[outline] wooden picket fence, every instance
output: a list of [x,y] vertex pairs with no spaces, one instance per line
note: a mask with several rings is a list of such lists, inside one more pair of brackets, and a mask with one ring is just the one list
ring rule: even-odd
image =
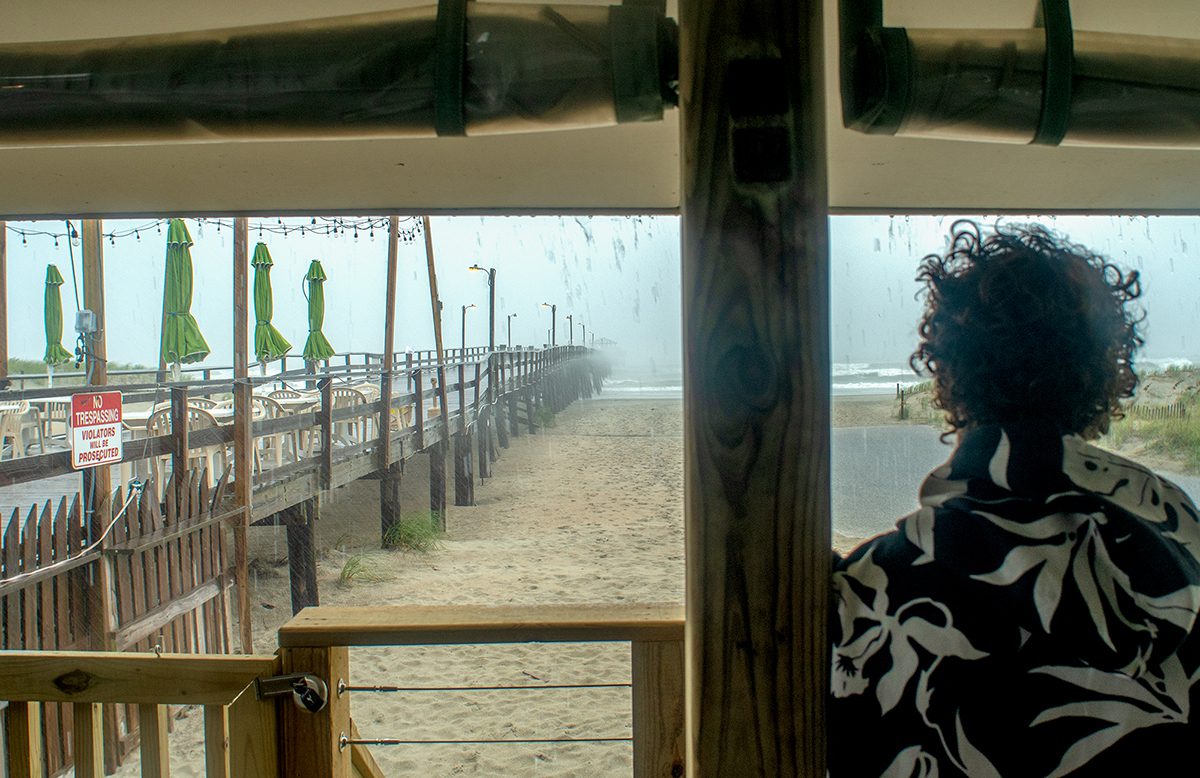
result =
[[[124,510],[103,542],[89,544],[86,510],[78,495],[32,507],[25,516],[15,510],[0,540],[0,644],[6,649],[148,651],[179,653],[228,653],[232,650],[228,589],[232,582],[232,559],[221,524],[234,515],[224,510],[227,473],[211,489],[203,472],[190,471],[168,481],[163,504],[157,502],[153,483],[128,499],[120,488],[106,505],[96,506],[101,517]],[[59,775],[71,767],[72,706],[47,703],[41,710],[47,774]],[[106,769],[113,771],[137,743],[137,706],[107,705],[104,714]]]
[[1127,415],[1135,418],[1151,420],[1187,419],[1189,414],[1188,406],[1184,401],[1180,400],[1169,404],[1154,405],[1140,404],[1136,403],[1130,406],[1126,410]]

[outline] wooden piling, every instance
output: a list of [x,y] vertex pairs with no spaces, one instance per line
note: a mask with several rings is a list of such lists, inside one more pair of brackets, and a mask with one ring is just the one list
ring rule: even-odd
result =
[[445,465],[447,444],[444,438],[428,447],[429,458],[430,508],[431,521],[435,529],[442,532],[446,531],[446,478]]
[[248,317],[248,218],[237,217],[234,227],[233,276],[234,399],[234,491],[235,503],[242,511],[232,522],[235,562],[234,571],[237,599],[240,644],[244,654],[253,654],[252,616],[249,587],[248,531],[252,509],[253,452],[252,422],[253,416],[252,388],[248,376],[249,352]]
[[286,527],[288,552],[290,587],[293,616],[305,607],[320,605],[316,571],[315,523],[319,514],[319,499],[314,497],[283,511],[281,517]]
[[681,97],[683,181],[683,291],[685,376],[686,600],[688,763],[697,776],[825,776],[824,703],[829,685],[827,619],[830,589],[829,461],[829,307],[822,3],[817,0],[683,0],[681,7]]

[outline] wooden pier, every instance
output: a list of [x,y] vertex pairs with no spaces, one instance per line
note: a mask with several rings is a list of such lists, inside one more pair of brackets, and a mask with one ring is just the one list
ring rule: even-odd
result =
[[[286,526],[293,612],[319,604],[314,533],[326,494],[359,479],[379,480],[381,544],[400,517],[399,486],[407,461],[419,455],[430,456],[430,513],[444,527],[448,466],[457,505],[473,504],[476,479],[486,477],[499,450],[499,428],[513,435],[537,431],[538,408],[559,409],[598,390],[607,367],[591,351],[573,346],[538,350],[486,352],[481,348],[449,353],[443,365],[429,352],[393,356],[390,370],[375,356],[268,376],[202,380],[166,385],[134,384],[104,387],[123,391],[126,404],[154,404],[169,396],[170,431],[126,440],[122,462],[112,470],[146,477],[112,487],[83,491],[72,474],[69,451],[52,451],[0,462],[0,492],[45,493],[30,509],[13,509],[0,536],[0,644],[4,649],[79,650],[228,654],[238,645],[250,654],[249,625],[247,580],[246,527]],[[71,737],[76,708],[51,702],[38,708],[46,763],[51,775],[72,763]],[[103,714],[105,767],[110,771],[138,744],[139,707],[106,705]],[[197,405],[223,402],[233,405],[232,423],[198,428],[185,420]],[[291,395],[295,413],[245,418],[269,389]],[[70,388],[25,388],[0,394],[35,401],[69,398]],[[362,389],[378,386],[377,399],[366,400]],[[452,377],[443,394],[437,376]]]

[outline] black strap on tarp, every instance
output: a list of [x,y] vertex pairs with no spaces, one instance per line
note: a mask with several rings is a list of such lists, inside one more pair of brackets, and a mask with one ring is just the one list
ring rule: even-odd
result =
[[434,79],[434,123],[437,136],[464,136],[466,131],[464,101],[465,79],[466,16],[468,0],[438,0],[436,23],[436,33]]
[[1045,31],[1045,58],[1041,107],[1036,131],[1031,144],[1058,146],[1066,135],[1070,117],[1073,87],[1074,48],[1072,23],[1069,0],[1041,0],[1042,19]]

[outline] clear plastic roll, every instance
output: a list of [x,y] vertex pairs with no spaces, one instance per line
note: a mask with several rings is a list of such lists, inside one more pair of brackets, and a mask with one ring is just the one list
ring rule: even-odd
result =
[[[869,30],[856,51],[849,84],[843,84],[846,126],[866,132],[905,136],[1024,143],[1033,141],[1043,110],[1045,43],[1043,30],[905,30],[885,28]],[[1048,109],[1067,112],[1063,145],[1200,148],[1200,40],[1074,31],[1074,61],[1069,104]]]
[[140,37],[0,46],[0,145],[23,145],[288,138],[369,137],[419,137],[435,135],[435,104],[439,99],[439,57],[461,57],[461,114],[466,135],[493,134],[590,127],[661,118],[664,107],[675,104],[677,38],[673,22],[644,7],[467,3],[463,44],[447,48],[439,38],[436,7],[256,27]]

